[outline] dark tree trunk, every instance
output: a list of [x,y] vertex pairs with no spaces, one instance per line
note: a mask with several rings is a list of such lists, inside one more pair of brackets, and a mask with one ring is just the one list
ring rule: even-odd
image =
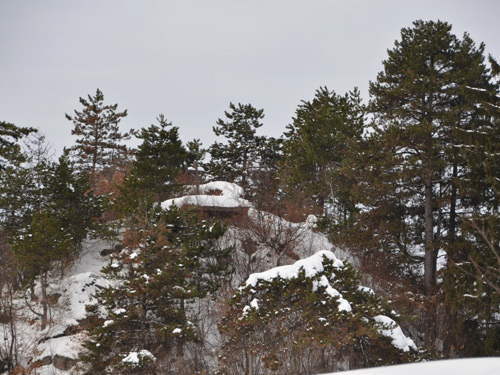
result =
[[456,211],[457,191],[457,187],[455,183],[458,174],[457,167],[457,162],[453,162],[453,167],[451,183],[450,209],[450,213],[449,220],[450,220],[449,227],[449,239],[454,240],[456,232]]
[[433,208],[432,201],[433,197],[432,188],[432,180],[430,174],[424,178],[424,218],[425,248],[424,271],[424,289],[426,294],[429,295],[434,287],[435,283],[436,264],[437,260],[436,252],[434,247],[433,232]]
[[42,309],[41,326],[41,330],[45,329],[48,323],[48,300],[47,296],[45,275],[44,270],[40,271],[40,275],[41,295],[42,293],[41,299]]

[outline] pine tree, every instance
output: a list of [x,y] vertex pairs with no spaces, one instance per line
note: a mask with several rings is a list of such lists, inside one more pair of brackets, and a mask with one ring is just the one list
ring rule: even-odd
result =
[[[11,181],[12,190],[6,198],[12,195],[16,205],[7,207],[13,217],[18,217],[17,222],[9,221],[8,226],[15,265],[21,288],[30,288],[33,298],[37,281],[40,286],[41,296],[40,301],[42,310],[40,314],[43,331],[49,322],[48,317],[49,302],[47,295],[47,289],[52,276],[62,275],[64,271],[78,256],[83,241],[91,231],[97,231],[100,227],[99,219],[102,212],[102,201],[90,192],[89,180],[87,174],[77,174],[70,164],[67,155],[61,156],[57,164],[46,160],[43,155],[34,152],[39,158],[32,161],[33,153],[29,159],[31,164],[12,170],[9,166],[5,172],[12,172],[11,177],[19,176]],[[34,150],[42,151],[43,147],[39,147]]]
[[[496,84],[496,93],[474,84],[468,84],[464,90],[473,94],[476,108],[475,119],[479,126],[473,128],[468,127],[457,134],[462,138],[455,153],[467,163],[461,168],[460,173],[467,178],[456,178],[456,187],[457,195],[460,199],[462,214],[458,215],[457,226],[454,237],[446,245],[449,266],[443,274],[443,288],[448,306],[459,316],[461,324],[457,327],[457,335],[461,335],[465,342],[460,355],[498,355],[500,348],[498,324],[498,318],[500,295],[500,250],[497,245],[500,237],[498,208],[500,196],[500,185],[498,179],[500,164],[500,98]],[[494,59],[490,55],[491,71],[498,74]]]
[[32,187],[30,171],[23,162],[19,161],[11,162],[6,168],[0,171],[0,219],[1,225],[9,231],[18,229],[29,223],[29,219],[25,220],[29,212],[32,211],[32,197],[26,194]]
[[350,368],[369,366],[406,361],[417,356],[406,347],[405,352],[391,345],[391,340],[381,334],[380,315],[389,314],[390,307],[370,290],[359,286],[359,276],[351,266],[340,261],[330,252],[321,252],[308,259],[302,260],[293,265],[280,267],[256,274],[251,275],[228,302],[228,309],[219,327],[225,338],[223,350],[220,357],[222,373],[260,374],[317,373],[338,369],[337,364],[349,359]]
[[[102,289],[96,296],[98,303],[90,308],[91,320],[90,339],[85,345],[88,350],[85,358],[92,366],[90,373],[106,372],[140,374],[162,368],[162,373],[178,373],[179,369],[169,368],[175,358],[182,358],[183,346],[198,339],[195,316],[191,316],[188,306],[190,302],[214,293],[229,270],[227,259],[232,249],[218,246],[217,241],[224,232],[226,227],[218,223],[199,222],[194,215],[173,210],[152,212],[142,222],[142,226],[128,230],[124,237],[125,250],[104,269],[110,280],[109,287]],[[134,353],[143,359],[137,364],[130,363],[125,359]]]
[[321,87],[316,92],[313,101],[304,101],[298,107],[292,124],[287,127],[283,149],[284,157],[281,176],[288,187],[296,195],[298,189],[317,203],[321,211],[332,211],[330,216],[338,222],[346,221],[355,208],[348,193],[350,186],[339,172],[341,165],[350,149],[361,139],[364,127],[364,113],[361,103],[359,91],[355,90],[342,96],[330,91],[325,87]]
[[459,318],[460,323],[456,328],[455,335],[461,338],[464,344],[456,350],[460,356],[489,356],[500,355],[500,334],[498,313],[500,313],[500,250],[497,244],[500,238],[499,226],[500,220],[498,216],[488,215],[463,220],[459,229],[468,240],[455,242],[449,252],[449,264],[444,276],[443,289],[445,293],[446,302],[450,308]]
[[0,121],[0,170],[4,170],[10,161],[16,161],[23,157],[20,154],[20,147],[17,142],[23,137],[31,133],[36,132],[35,128],[27,128],[19,127],[11,123]]
[[222,136],[226,138],[227,144],[216,142],[208,149],[212,159],[205,167],[214,178],[232,182],[240,183],[243,188],[249,188],[252,172],[259,167],[261,156],[259,151],[264,141],[264,137],[256,135],[256,130],[262,126],[261,120],[265,117],[263,109],[257,109],[250,104],[241,104],[235,105],[230,102],[230,111],[225,111],[226,120],[222,119],[217,119],[217,126],[212,127],[214,132],[217,136]]
[[49,305],[47,290],[49,283],[49,274],[55,267],[61,264],[71,255],[73,248],[73,241],[70,234],[63,229],[61,224],[58,219],[49,213],[44,211],[40,211],[34,215],[30,226],[25,230],[20,230],[19,234],[13,239],[13,249],[16,260],[24,278],[25,286],[31,286],[36,277],[40,283],[42,312],[39,314],[41,318],[41,330],[45,329],[49,323],[48,313]]
[[74,248],[74,255],[78,254],[82,243],[89,235],[93,237],[98,235],[107,236],[107,229],[102,218],[103,212],[107,204],[105,197],[97,195],[91,190],[89,177],[87,174],[77,171],[74,165],[69,159],[68,153],[64,153],[58,160],[57,163],[52,163],[49,169],[49,174],[45,180],[47,205],[46,203],[46,209],[56,215],[63,229],[68,232],[73,240]]
[[156,202],[160,202],[170,197],[181,190],[182,186],[178,180],[179,175],[189,159],[189,154],[179,138],[178,127],[172,126],[172,123],[167,121],[164,116],[160,114],[157,119],[160,126],[152,125],[148,128],[143,128],[137,136],[142,142],[139,146],[135,154],[135,158],[127,184],[136,188],[143,194],[153,194]]
[[126,151],[126,146],[120,143],[130,138],[130,133],[121,133],[119,127],[120,120],[127,116],[127,110],[121,112],[117,112],[118,104],[110,105],[104,105],[104,94],[98,88],[94,96],[88,95],[88,99],[82,98],[78,99],[83,107],[81,111],[74,110],[75,116],[65,115],[68,120],[72,121],[74,128],[71,133],[77,136],[76,145],[71,148],[76,152],[79,164],[88,170],[95,179],[96,172],[102,170],[106,167],[112,165],[118,158],[122,157],[122,153]]
[[0,226],[8,231],[19,227],[23,225],[23,215],[29,204],[23,197],[22,193],[26,191],[26,187],[30,180],[30,174],[28,169],[25,164],[27,158],[25,152],[24,154],[18,141],[22,138],[36,131],[34,128],[21,128],[6,122],[0,121]]
[[[416,21],[413,28],[402,28],[400,41],[396,41],[394,49],[388,51],[388,59],[383,62],[384,68],[375,81],[370,83],[370,108],[378,128],[371,139],[374,147],[368,174],[373,177],[363,194],[366,205],[385,209],[378,204],[391,199],[395,205],[392,211],[400,213],[394,219],[406,224],[414,223],[396,234],[400,241],[393,242],[392,248],[409,254],[408,249],[423,248],[425,254],[423,287],[428,294],[435,288],[438,250],[442,241],[442,234],[449,230],[454,233],[456,225],[457,204],[464,203],[458,201],[457,188],[458,178],[468,178],[467,161],[460,150],[471,146],[464,135],[478,130],[481,125],[475,90],[491,91],[490,78],[482,58],[483,46],[476,47],[467,35],[461,40],[451,33],[451,25],[441,21],[433,22]],[[370,214],[378,213],[376,208]],[[370,188],[374,195],[369,194]]]

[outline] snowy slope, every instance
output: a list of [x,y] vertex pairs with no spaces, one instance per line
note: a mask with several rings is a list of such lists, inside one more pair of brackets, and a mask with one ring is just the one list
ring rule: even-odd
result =
[[[21,295],[14,301],[17,318],[15,323],[16,335],[16,342],[20,349],[18,359],[27,368],[34,367],[37,375],[52,374],[74,374],[74,369],[68,371],[59,371],[54,365],[61,368],[72,366],[77,362],[82,343],[85,338],[84,332],[79,332],[79,321],[85,318],[86,314],[85,306],[92,303],[97,284],[104,285],[105,281],[100,278],[100,271],[107,260],[100,255],[100,251],[112,245],[102,240],[89,240],[84,243],[84,247],[80,258],[66,273],[62,279],[55,277],[48,287],[48,295],[53,296],[59,296],[56,303],[51,303],[50,314],[52,324],[41,332],[39,319],[31,310],[26,307],[26,299]],[[29,301],[33,311],[40,311],[39,301]],[[1,332],[9,332],[5,326],[0,325]],[[5,343],[0,344],[10,344],[10,337],[6,336]],[[37,284],[34,291],[38,290]]]

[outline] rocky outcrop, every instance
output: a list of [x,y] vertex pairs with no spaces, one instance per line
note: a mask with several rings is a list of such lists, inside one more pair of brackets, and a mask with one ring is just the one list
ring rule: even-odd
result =
[[78,363],[77,359],[65,357],[61,355],[56,354],[53,358],[52,362],[54,367],[60,370],[64,371],[68,371],[72,368]]

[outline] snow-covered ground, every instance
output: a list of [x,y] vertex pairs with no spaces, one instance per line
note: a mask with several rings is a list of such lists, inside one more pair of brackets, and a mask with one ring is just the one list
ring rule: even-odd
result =
[[[433,361],[421,363],[407,364],[366,369],[334,373],[340,375],[500,375],[500,358],[496,357],[493,358],[482,358],[460,359]],[[326,375],[332,374],[323,374]]]

